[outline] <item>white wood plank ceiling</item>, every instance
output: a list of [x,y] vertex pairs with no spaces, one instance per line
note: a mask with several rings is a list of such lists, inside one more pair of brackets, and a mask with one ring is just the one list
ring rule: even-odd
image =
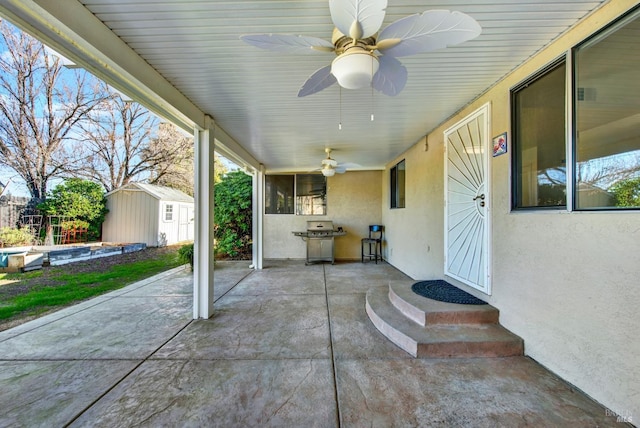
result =
[[[389,97],[367,89],[354,91],[342,90],[341,101],[338,84],[306,98],[297,98],[299,87],[316,70],[330,63],[334,54],[296,55],[264,51],[243,43],[239,38],[242,34],[263,33],[284,33],[314,36],[330,40],[333,28],[327,0],[224,0],[80,0],[82,4],[155,69],[205,113],[210,114],[221,127],[270,171],[307,171],[319,167],[326,147],[334,148],[333,157],[340,161],[360,164],[363,169],[379,168],[409,147],[435,127],[605,1],[575,0],[389,0],[383,27],[404,16],[431,9],[459,10],[474,17],[484,29],[477,39],[448,49],[401,58],[409,73],[408,84],[397,97]],[[369,121],[372,112],[376,120]]]

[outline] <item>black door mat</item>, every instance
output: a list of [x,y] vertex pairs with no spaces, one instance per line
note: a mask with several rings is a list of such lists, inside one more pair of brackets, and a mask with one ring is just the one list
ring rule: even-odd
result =
[[417,294],[427,298],[443,302],[470,305],[482,305],[487,303],[462,290],[459,289],[443,280],[430,280],[417,282],[412,285],[412,290]]

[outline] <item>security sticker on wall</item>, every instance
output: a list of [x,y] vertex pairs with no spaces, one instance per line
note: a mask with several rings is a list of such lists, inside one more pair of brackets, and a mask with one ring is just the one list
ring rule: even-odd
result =
[[495,157],[506,153],[507,151],[507,132],[504,132],[504,133],[498,136],[493,138],[493,157]]

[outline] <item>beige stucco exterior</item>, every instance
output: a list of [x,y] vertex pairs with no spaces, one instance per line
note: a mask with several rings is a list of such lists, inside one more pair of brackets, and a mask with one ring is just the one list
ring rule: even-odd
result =
[[[489,160],[489,204],[491,235],[490,247],[492,295],[482,297],[500,310],[500,322],[524,339],[527,354],[617,413],[640,418],[640,344],[635,333],[640,327],[640,318],[637,314],[640,303],[640,259],[637,252],[640,239],[640,215],[636,212],[592,212],[540,211],[512,212],[510,206],[510,152]],[[507,131],[510,141],[510,90],[637,4],[637,1],[620,0],[608,3],[448,120],[387,164],[385,171],[349,172],[328,179],[328,213],[326,217],[349,232],[347,237],[336,239],[336,258],[357,260],[360,256],[359,240],[366,232],[368,224],[385,224],[384,258],[390,263],[415,279],[444,278],[444,168],[445,162],[444,131],[485,104],[490,104],[490,135],[495,136]],[[306,244],[291,234],[291,230],[304,230],[306,221],[318,217],[266,215],[264,219],[265,258],[304,258]],[[406,162],[406,208],[389,209],[389,169],[404,158]],[[473,294],[480,293],[450,279]]]
[[381,224],[382,191],[380,184],[383,171],[350,171],[343,174],[337,174],[327,179],[327,216],[272,215],[264,215],[264,256],[268,259],[302,259],[306,257],[306,245],[301,238],[293,236],[292,231],[302,231],[306,229],[306,222],[310,220],[332,220],[335,227],[341,226],[348,233],[344,236],[335,238],[335,258],[343,260],[359,260],[361,256],[360,249],[360,239],[367,236],[369,224]]
[[[640,258],[638,250],[640,239],[640,214],[636,212],[591,212],[543,211],[512,212],[510,208],[510,154],[490,159],[489,196],[490,200],[492,296],[482,296],[500,310],[500,322],[524,339],[527,354],[617,413],[640,418],[640,342],[637,338],[640,321],[638,310],[640,303]],[[444,277],[444,131],[486,103],[491,105],[491,137],[506,131],[511,139],[510,116],[510,89],[520,83],[638,3],[621,0],[609,3],[512,73],[482,96],[432,132],[422,140],[388,164],[387,168],[406,158],[407,200],[406,209],[392,210],[383,202],[382,219],[387,228],[386,260],[416,279]],[[388,169],[382,179],[383,201],[388,197]],[[479,295],[475,290],[463,287],[474,294]]]

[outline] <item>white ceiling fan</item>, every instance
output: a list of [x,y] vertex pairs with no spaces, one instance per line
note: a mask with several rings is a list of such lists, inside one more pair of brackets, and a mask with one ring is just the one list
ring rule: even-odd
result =
[[397,58],[434,50],[461,43],[476,37],[481,33],[481,27],[473,18],[461,12],[444,10],[432,10],[404,17],[389,25],[378,34],[384,18],[388,0],[328,0],[332,20],[335,25],[331,42],[320,38],[287,34],[258,34],[241,36],[242,41],[257,47],[274,51],[306,54],[328,52],[338,55],[331,64],[318,70],[311,75],[298,92],[298,97],[303,97],[320,91],[336,83],[347,89],[358,89],[369,86],[386,95],[394,96],[401,92],[407,82],[407,71]]
[[342,173],[346,172],[347,168],[353,168],[361,166],[354,163],[339,163],[331,157],[332,148],[325,148],[325,152],[327,155],[327,157],[321,161],[322,166],[319,170],[321,171],[324,176],[328,177],[332,176],[336,173],[342,174]]

